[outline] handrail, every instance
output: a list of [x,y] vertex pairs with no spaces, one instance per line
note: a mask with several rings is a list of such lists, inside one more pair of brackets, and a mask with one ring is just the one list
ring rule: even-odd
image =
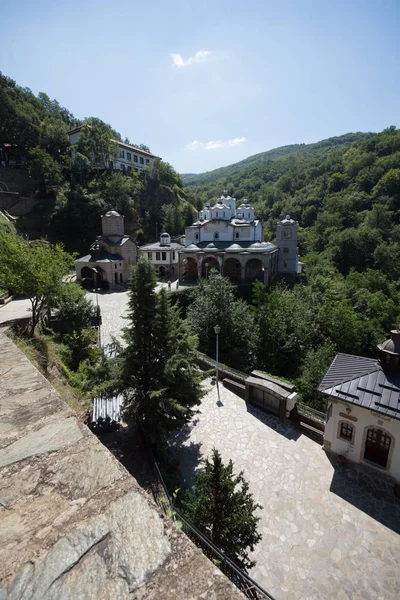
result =
[[[258,584],[246,573],[241,569],[229,558],[209,539],[192,524],[188,521],[175,509],[152,449],[142,424],[139,420],[138,424],[154,471],[159,485],[153,491],[153,496],[155,501],[163,511],[167,513],[168,505],[173,512],[173,520],[179,520],[182,524],[182,529],[195,544],[202,549],[205,554],[212,560],[239,590],[250,600],[275,600],[272,596]],[[164,496],[161,496],[159,486],[161,486]]]
[[299,413],[301,413],[305,415],[310,415],[310,417],[315,419],[324,423],[326,422],[326,414],[302,403],[298,402],[297,401],[296,406],[296,407]]

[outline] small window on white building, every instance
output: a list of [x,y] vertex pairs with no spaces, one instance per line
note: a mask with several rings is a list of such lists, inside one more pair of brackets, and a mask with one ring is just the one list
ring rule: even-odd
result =
[[173,252],[172,255],[172,260],[175,261],[175,252]]
[[199,239],[199,235],[197,232],[195,235],[195,239],[198,240]]
[[236,232],[235,236],[237,240],[239,237],[239,232]]
[[156,260],[159,261],[160,259],[160,252],[156,252]]
[[219,238],[219,234],[220,233],[216,232],[214,234],[214,239],[218,240],[217,239]]
[[148,252],[148,259],[151,260],[152,260],[152,253],[150,252]]
[[125,165],[123,164],[121,164],[121,170],[124,171],[125,171]]
[[130,161],[131,161],[131,153],[129,152],[127,152],[127,160]]
[[112,170],[114,169],[114,165],[113,161],[109,161],[109,169]]
[[138,157],[139,156],[135,155],[134,155],[133,159],[134,157],[134,162],[137,163],[138,161]]
[[350,423],[346,422],[342,422],[340,423],[339,432],[339,438],[347,441],[351,443],[353,440],[354,430],[354,426]]
[[117,269],[117,264],[115,264],[115,269]]
[[131,173],[132,168],[129,164],[127,167],[129,173],[130,171]]
[[165,261],[166,261],[166,252],[162,252],[162,260]]
[[149,159],[146,159],[146,165],[149,165]]
[[144,164],[144,160],[143,157],[140,157],[140,164]]
[[216,217],[218,217],[218,212],[216,212]]
[[125,157],[125,153],[122,149],[120,152],[120,158],[124,158]]

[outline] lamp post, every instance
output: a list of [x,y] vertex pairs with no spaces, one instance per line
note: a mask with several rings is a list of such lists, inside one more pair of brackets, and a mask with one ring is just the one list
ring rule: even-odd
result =
[[220,326],[216,325],[214,328],[214,329],[216,336],[216,385],[218,390],[218,380],[219,382],[218,375],[218,361],[219,341],[219,335],[221,330]]

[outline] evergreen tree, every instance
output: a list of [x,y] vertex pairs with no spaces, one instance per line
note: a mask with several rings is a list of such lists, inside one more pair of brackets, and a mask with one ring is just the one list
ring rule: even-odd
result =
[[127,389],[127,411],[131,418],[138,418],[142,419],[152,442],[159,440],[169,431],[182,426],[194,416],[194,406],[198,404],[203,394],[201,383],[201,370],[197,367],[195,353],[197,341],[180,318],[176,308],[170,306],[169,298],[165,289],[161,290],[159,294],[155,293],[156,277],[152,266],[146,259],[141,259],[133,270],[129,307],[130,327],[126,329],[124,334],[127,346],[124,352],[124,378]]
[[223,464],[220,453],[214,447],[211,459],[206,458],[204,471],[196,476],[193,490],[193,494],[188,494],[185,504],[186,513],[190,521],[210,538],[217,547],[221,550],[242,569],[250,569],[255,565],[255,561],[250,560],[248,555],[249,551],[253,551],[257,543],[261,540],[261,536],[257,531],[257,524],[260,519],[254,514],[256,510],[263,508],[254,501],[247,482],[244,478],[243,471],[234,476],[232,459],[227,465]]

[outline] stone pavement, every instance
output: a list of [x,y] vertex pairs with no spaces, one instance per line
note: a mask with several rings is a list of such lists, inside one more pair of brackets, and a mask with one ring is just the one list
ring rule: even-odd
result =
[[[86,292],[86,296],[91,299],[94,305],[98,303],[101,309],[102,318],[101,337],[101,342],[102,346],[109,345],[114,337],[121,342],[121,330],[128,325],[125,318],[128,306],[129,294],[127,290],[121,288],[117,291],[113,290],[101,291],[98,293],[91,291]],[[156,292],[160,291],[163,287],[167,289],[168,285],[164,282],[157,282]],[[176,280],[171,283],[171,289],[175,291]]]
[[[220,451],[225,461],[232,459],[236,471],[243,470],[255,499],[263,506],[259,528],[263,537],[253,554],[257,564],[251,573],[254,579],[277,599],[375,599],[393,600],[400,598],[400,538],[396,531],[400,531],[400,502],[390,497],[388,501],[343,475],[343,468],[330,461],[321,446],[293,428],[286,428],[274,417],[252,408],[247,409],[244,401],[220,385],[220,399],[215,387],[203,398],[199,415],[170,441],[176,452],[180,453],[182,474],[190,485],[200,457],[210,455],[213,445]],[[392,526],[387,528],[381,520]]]

